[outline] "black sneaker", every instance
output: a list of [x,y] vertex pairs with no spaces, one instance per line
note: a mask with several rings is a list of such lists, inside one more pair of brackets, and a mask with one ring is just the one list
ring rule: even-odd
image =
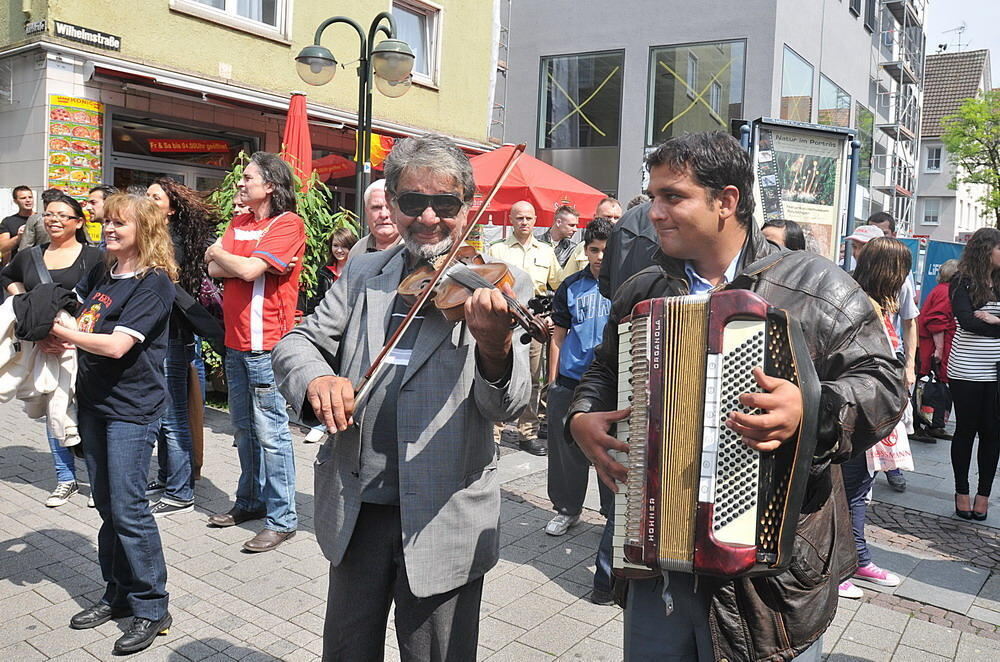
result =
[[169,502],[165,499],[162,499],[151,507],[151,512],[155,518],[158,518],[170,515],[192,512],[194,508],[193,501],[189,503],[179,505],[173,502]]
[[135,617],[123,636],[116,640],[113,651],[116,655],[121,655],[134,653],[148,648],[158,635],[168,634],[172,623],[172,616],[167,612],[161,619],[155,621],[140,617]]
[[614,604],[614,592],[597,589],[593,589],[589,600],[595,605],[608,606]]
[[147,484],[145,493],[147,497],[154,496],[158,495],[165,491],[166,485],[158,480],[153,480]]

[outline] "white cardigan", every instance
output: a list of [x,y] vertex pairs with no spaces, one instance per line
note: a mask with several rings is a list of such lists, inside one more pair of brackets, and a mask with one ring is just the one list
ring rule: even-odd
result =
[[[25,412],[31,419],[39,419],[45,415],[48,433],[65,447],[81,443],[77,425],[77,412],[75,400],[75,384],[77,369],[77,349],[69,349],[58,355],[42,352],[34,342],[16,340],[14,333],[16,322],[13,310],[13,297],[9,296],[0,307],[0,402],[6,402],[15,397],[25,403]],[[73,329],[77,329],[75,319],[65,311],[60,311],[57,318]]]

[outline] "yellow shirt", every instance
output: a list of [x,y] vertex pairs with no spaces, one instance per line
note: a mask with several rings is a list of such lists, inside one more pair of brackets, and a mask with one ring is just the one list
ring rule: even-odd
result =
[[540,241],[533,236],[529,240],[526,246],[522,246],[513,234],[505,240],[492,244],[489,248],[489,254],[493,257],[525,271],[531,278],[534,285],[536,295],[543,294],[547,288],[557,289],[561,281],[559,277],[559,263],[551,246]]

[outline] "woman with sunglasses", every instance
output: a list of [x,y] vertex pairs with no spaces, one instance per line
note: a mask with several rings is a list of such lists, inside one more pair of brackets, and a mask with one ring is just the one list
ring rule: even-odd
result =
[[114,654],[130,654],[148,647],[158,634],[166,632],[171,624],[166,587],[166,569],[160,536],[144,492],[152,453],[168,400],[163,367],[167,349],[168,327],[178,269],[163,214],[153,202],[137,194],[112,195],[105,203],[105,235],[107,263],[99,263],[75,289],[82,302],[77,331],[55,324],[46,343],[54,349],[74,345],[78,350],[77,392],[79,425],[96,507],[103,521],[98,537],[98,557],[106,589],[100,601],[73,616],[69,625],[76,630],[96,627],[114,618],[134,616],[124,634],[114,644]]
[[[42,216],[48,242],[19,251],[0,274],[0,283],[10,295],[28,292],[44,282],[53,282],[71,291],[95,263],[100,262],[102,253],[98,248],[87,245],[82,206],[74,199],[62,193],[53,196],[45,206]],[[78,490],[73,452],[70,448],[61,446],[58,440],[47,434],[56,472],[57,485],[45,502],[46,507],[58,507],[64,505]]]

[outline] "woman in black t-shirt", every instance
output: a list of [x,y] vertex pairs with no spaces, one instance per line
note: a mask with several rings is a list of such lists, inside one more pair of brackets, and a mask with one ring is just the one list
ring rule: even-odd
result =
[[134,616],[132,623],[114,645],[115,654],[128,654],[144,649],[171,626],[166,587],[166,568],[159,533],[144,492],[152,453],[166,402],[166,386],[163,372],[169,317],[174,298],[174,281],[178,270],[163,215],[153,202],[141,196],[119,194],[105,201],[105,238],[108,264],[98,264],[76,290],[83,303],[77,322],[79,331],[54,324],[51,336],[43,342],[53,349],[74,344],[79,350],[77,389],[79,424],[96,507],[103,520],[98,539],[98,557],[107,588],[100,602],[71,617],[70,626],[76,630],[94,627],[116,617]]
[[[86,245],[83,226],[84,220],[83,210],[76,200],[61,193],[57,198],[48,202],[44,208],[43,221],[50,242],[20,251],[0,274],[0,283],[9,294],[20,294],[31,290],[42,282],[54,282],[71,292],[92,266],[101,261],[101,250]],[[52,435],[47,433],[56,473],[57,485],[45,502],[47,507],[57,507],[63,505],[78,491],[74,458],[70,448],[64,447]]]

